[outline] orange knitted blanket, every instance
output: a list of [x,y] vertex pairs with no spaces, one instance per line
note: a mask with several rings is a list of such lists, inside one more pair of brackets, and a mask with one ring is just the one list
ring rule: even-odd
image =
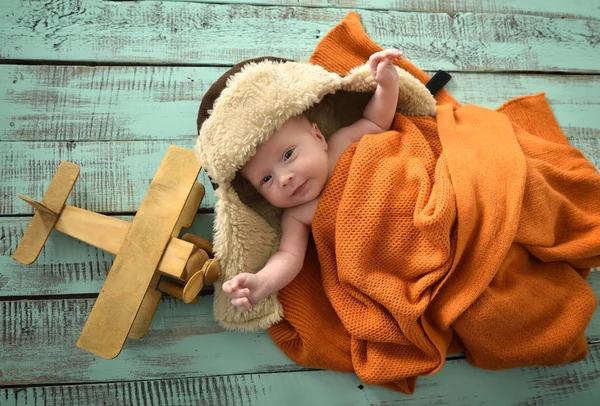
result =
[[[568,144],[542,94],[513,100],[494,111],[474,106],[461,106],[444,90],[436,97],[439,105],[436,118],[396,116],[391,132],[366,136],[343,154],[321,199],[313,223],[314,244],[309,248],[303,271],[279,295],[286,319],[269,330],[273,339],[292,360],[308,367],[354,372],[365,382],[412,394],[418,376],[433,374],[441,368],[448,353],[464,351],[470,364],[491,370],[532,365],[553,365],[580,360],[588,354],[584,331],[598,302],[585,279],[591,267],[600,265],[600,174],[580,152]],[[352,12],[322,40],[310,61],[342,74],[366,61],[369,55],[380,48],[367,37],[356,14]],[[404,60],[401,66],[425,83],[428,76]]]

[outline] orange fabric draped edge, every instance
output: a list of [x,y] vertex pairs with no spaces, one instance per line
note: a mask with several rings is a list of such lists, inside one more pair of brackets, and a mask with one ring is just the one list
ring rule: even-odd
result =
[[[396,116],[390,132],[366,136],[342,155],[319,203],[313,222],[313,238],[302,273],[279,294],[286,319],[268,330],[277,345],[294,361],[308,367],[354,372],[365,382],[412,394],[418,376],[435,373],[443,366],[447,353],[464,351],[470,364],[491,370],[533,365],[553,365],[581,360],[588,353],[584,331],[598,302],[585,279],[591,266],[600,266],[600,175],[578,150],[570,146],[556,122],[543,94],[513,99],[495,111],[471,105],[460,106],[444,89],[437,96],[437,118]],[[357,14],[351,13],[320,42],[310,61],[342,75],[380,49],[365,33]],[[405,60],[401,66],[425,83],[427,75]]]

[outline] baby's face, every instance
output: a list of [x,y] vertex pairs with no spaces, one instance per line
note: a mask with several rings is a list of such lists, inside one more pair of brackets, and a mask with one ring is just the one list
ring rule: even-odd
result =
[[289,119],[265,144],[259,146],[255,155],[240,171],[243,177],[250,181],[260,194],[276,207],[287,208],[306,203],[318,197],[324,188],[329,176],[329,161],[327,151],[327,143],[315,124],[311,124],[303,115]]

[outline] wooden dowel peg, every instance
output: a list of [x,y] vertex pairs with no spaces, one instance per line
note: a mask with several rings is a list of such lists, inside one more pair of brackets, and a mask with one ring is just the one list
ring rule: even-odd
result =
[[162,292],[177,298],[183,301],[183,287],[175,283],[162,279],[158,286],[158,290]]
[[194,304],[198,303],[198,294],[202,286],[198,290],[194,295],[191,289],[186,292],[184,287],[175,283],[162,279],[158,286],[158,290],[164,293],[174,297],[181,300],[187,304]]
[[191,233],[187,233],[183,235],[182,239],[186,241],[191,242],[199,248],[207,252],[211,257],[214,256],[213,251],[213,243],[208,240]]

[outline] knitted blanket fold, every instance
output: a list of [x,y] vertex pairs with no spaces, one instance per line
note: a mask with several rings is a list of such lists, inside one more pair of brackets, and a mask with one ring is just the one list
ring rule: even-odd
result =
[[[443,366],[447,353],[465,351],[469,364],[490,370],[535,365],[546,366],[581,360],[588,354],[584,332],[598,301],[585,279],[591,266],[600,266],[600,173],[578,150],[570,146],[556,122],[543,94],[513,99],[495,111],[471,105],[461,106],[444,90],[437,97],[437,117],[408,117],[397,114],[390,132],[367,136],[344,152],[320,200],[313,222],[314,245],[310,246],[301,274],[279,294],[285,320],[268,330],[278,346],[297,363],[310,367],[353,372],[366,384],[377,384],[406,393],[413,393],[418,376],[433,374]],[[341,75],[380,48],[366,36],[355,13],[350,14],[322,40],[310,61]],[[404,60],[401,66],[425,83],[428,76]]]

